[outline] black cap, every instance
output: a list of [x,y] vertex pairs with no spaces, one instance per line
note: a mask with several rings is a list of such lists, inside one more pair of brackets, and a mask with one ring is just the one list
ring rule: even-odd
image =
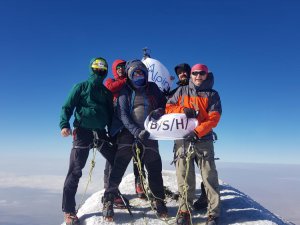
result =
[[186,63],[181,63],[183,64],[180,64],[176,66],[175,67],[174,69],[177,76],[178,76],[177,71],[179,69],[181,69],[187,72],[188,78],[189,78],[191,73],[191,69],[190,65]]

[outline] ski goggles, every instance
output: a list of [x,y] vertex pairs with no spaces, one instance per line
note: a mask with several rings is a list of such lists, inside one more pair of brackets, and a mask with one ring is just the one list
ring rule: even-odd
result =
[[204,76],[207,74],[206,71],[196,71],[192,72],[192,75],[195,76],[199,75]]
[[104,61],[100,59],[96,59],[92,64],[91,67],[94,69],[102,70],[106,70],[106,71],[108,70],[106,62],[104,62]]
[[125,65],[117,65],[116,68],[117,70],[121,69],[125,69]]

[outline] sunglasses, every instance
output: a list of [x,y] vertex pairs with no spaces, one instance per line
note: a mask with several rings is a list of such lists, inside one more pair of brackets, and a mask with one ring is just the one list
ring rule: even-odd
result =
[[205,76],[207,73],[204,71],[196,71],[192,72],[192,75],[197,76],[198,75]]
[[125,69],[125,65],[120,65],[116,66],[117,71],[118,70],[121,69]]

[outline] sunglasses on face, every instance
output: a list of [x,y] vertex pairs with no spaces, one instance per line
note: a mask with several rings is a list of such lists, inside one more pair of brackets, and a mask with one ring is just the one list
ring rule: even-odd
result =
[[196,71],[192,72],[192,75],[197,76],[198,75],[205,76],[207,73],[204,71]]
[[121,69],[125,69],[125,65],[120,65],[116,66],[117,71],[118,70]]

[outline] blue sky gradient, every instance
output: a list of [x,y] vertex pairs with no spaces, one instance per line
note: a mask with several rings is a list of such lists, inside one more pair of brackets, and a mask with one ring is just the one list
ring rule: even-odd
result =
[[[25,1],[5,0],[0,2],[0,67],[1,71],[0,94],[1,113],[0,120],[2,127],[0,149],[1,155],[25,154],[68,155],[71,145],[71,139],[62,139],[58,126],[60,109],[72,86],[88,77],[88,65],[91,58],[98,56],[106,58],[110,65],[117,58],[128,60],[142,57],[142,48],[146,46],[152,50],[151,56],[161,61],[174,76],[173,68],[176,64],[186,62],[190,64],[205,63],[215,75],[215,89],[219,91],[222,100],[223,114],[216,131],[219,139],[216,143],[216,154],[223,162],[252,162],[300,164],[300,119],[299,92],[300,76],[300,3],[296,1],[263,0],[245,1],[232,0],[228,1],[135,1],[81,1],[77,0],[59,1],[43,1],[31,0]],[[160,142],[162,156],[164,160],[172,159],[172,142]]]

